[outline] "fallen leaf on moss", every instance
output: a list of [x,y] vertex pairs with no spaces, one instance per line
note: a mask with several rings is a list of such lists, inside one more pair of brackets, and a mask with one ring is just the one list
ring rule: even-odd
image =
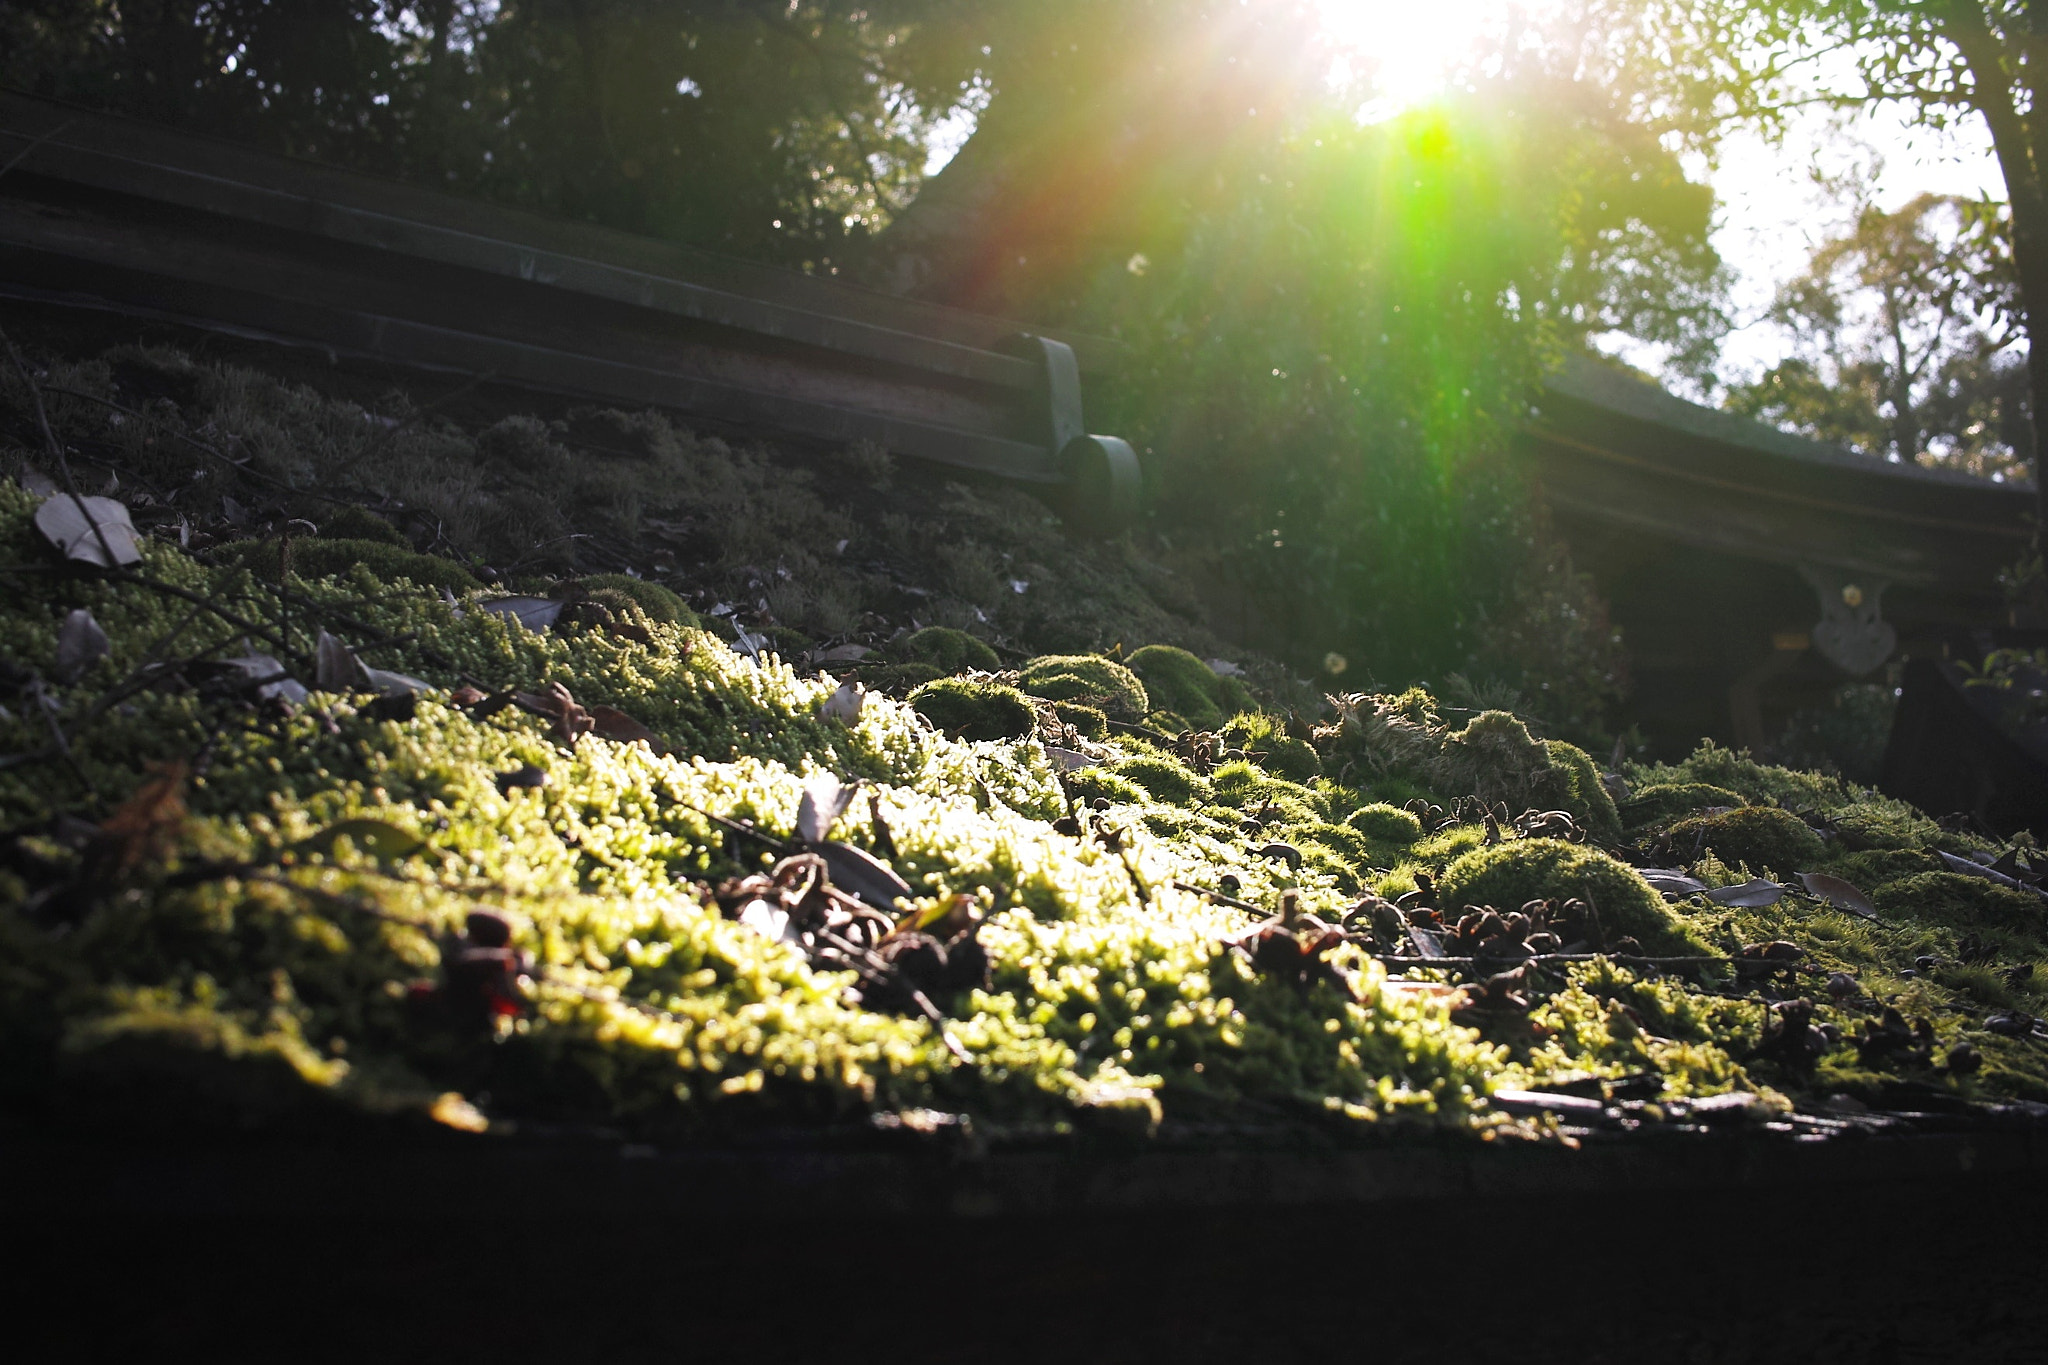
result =
[[357,849],[381,861],[402,858],[424,846],[424,840],[416,834],[390,823],[370,818],[357,818],[340,822],[294,845],[294,852],[331,856],[338,842],[345,837]]
[[643,743],[656,754],[666,753],[666,746],[656,734],[638,720],[624,712],[606,705],[598,705],[588,709],[593,726],[592,733],[602,738],[622,743]]
[[2039,895],[2039,889],[2013,876],[2009,876],[1993,867],[1937,849],[1936,854],[1950,871],[1963,875],[1976,877],[2017,890],[2035,891]]
[[806,844],[820,844],[850,805],[861,784],[843,785],[832,775],[825,775],[812,781],[804,790],[800,801],[796,824],[797,837]]
[[1739,885],[1710,889],[1705,893],[1708,900],[1720,905],[1742,908],[1761,908],[1774,904],[1784,896],[1786,889],[1782,884],[1764,879],[1754,879]]
[[362,674],[372,688],[387,698],[416,695],[432,690],[432,685],[421,679],[393,671],[362,666]]
[[362,666],[352,651],[341,641],[323,629],[317,642],[315,658],[315,685],[322,691],[342,693],[355,691],[362,678]]
[[292,678],[282,663],[272,655],[251,652],[222,661],[223,665],[242,673],[245,684],[253,685],[257,696],[263,700],[282,700],[293,706],[304,704],[309,694],[303,684]]
[[516,621],[527,629],[538,632],[548,629],[560,615],[566,604],[556,599],[528,596],[512,596],[475,603],[480,610]]
[[182,761],[167,765],[143,783],[101,823],[88,848],[89,862],[120,877],[161,856],[186,820],[187,811],[183,797],[188,770]]
[[87,608],[76,608],[67,615],[59,630],[53,672],[59,681],[68,683],[78,678],[93,664],[111,652],[108,637]]
[[1874,920],[1878,918],[1877,908],[1861,890],[1843,879],[1820,873],[1799,873],[1798,879],[1809,894],[1833,906],[1863,918]]
[[142,561],[136,531],[126,507],[118,501],[103,497],[60,494],[51,497],[35,512],[35,527],[68,559],[105,568],[133,565]]
[[1710,888],[1702,881],[1677,870],[1654,868],[1641,868],[1637,870],[1650,887],[1667,896],[1681,898],[1685,896],[1707,892]]
[[821,705],[819,714],[822,720],[837,720],[850,726],[858,722],[865,704],[865,690],[859,682],[850,680],[840,684],[834,694]]

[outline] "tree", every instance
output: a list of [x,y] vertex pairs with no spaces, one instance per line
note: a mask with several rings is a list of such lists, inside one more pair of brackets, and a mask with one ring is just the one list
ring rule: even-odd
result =
[[974,76],[970,53],[907,41],[947,0],[448,0],[409,5],[379,0],[11,0],[0,4],[0,84],[61,98],[658,236],[826,270],[912,196],[922,173],[931,128]]
[[1769,316],[1793,336],[1797,352],[1752,382],[1731,388],[1727,407],[1892,460],[1939,462],[1980,472],[2003,472],[2011,463],[2012,440],[2028,445],[2023,404],[2010,382],[2025,362],[2016,354],[2015,295],[2004,206],[1927,193],[1889,214],[1871,204],[1865,191],[1848,229],[1815,247],[1805,272],[1782,287]]
[[[2048,14],[2033,0],[1579,0],[1572,26],[1588,64],[1625,89],[1640,108],[1669,115],[1699,142],[1736,119],[1777,127],[1790,110],[1820,105],[1846,110],[1893,104],[1930,128],[1980,118],[1989,132],[2008,192],[2016,319],[2027,335],[2048,324],[2048,94]],[[2029,410],[2048,413],[2048,346],[2029,346],[2026,361]],[[2048,475],[2041,428],[2035,427],[2029,458],[2044,512],[2048,512]]]

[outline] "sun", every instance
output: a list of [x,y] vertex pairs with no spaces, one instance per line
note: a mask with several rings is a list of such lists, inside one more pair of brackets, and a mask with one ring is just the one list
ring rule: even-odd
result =
[[1442,94],[1464,72],[1483,62],[1489,48],[1499,52],[1518,15],[1538,6],[1509,0],[1316,0],[1324,37],[1335,51],[1338,79],[1358,85],[1368,96],[1362,117],[1383,118]]

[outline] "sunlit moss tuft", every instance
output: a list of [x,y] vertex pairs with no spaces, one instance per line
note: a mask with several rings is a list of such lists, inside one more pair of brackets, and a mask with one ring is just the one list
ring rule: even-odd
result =
[[1052,655],[1029,660],[1022,671],[1020,684],[1026,692],[1055,701],[1078,701],[1100,709],[1111,719],[1132,724],[1143,719],[1152,708],[1145,686],[1126,666],[1096,655]]

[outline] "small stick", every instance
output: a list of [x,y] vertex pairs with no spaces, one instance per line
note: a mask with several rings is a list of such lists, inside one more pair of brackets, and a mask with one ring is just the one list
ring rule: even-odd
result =
[[44,442],[57,463],[68,493],[93,530],[107,561],[109,571],[117,568],[119,561],[101,524],[87,509],[78,489],[62,444],[57,440],[49,423],[40,385],[30,373],[9,336],[0,328],[0,338],[16,371],[28,388]]
[[1499,965],[1505,970],[1521,964],[1581,963],[1601,960],[1657,966],[1713,964],[1727,965],[1735,959],[1719,956],[1659,956],[1594,953],[1551,953],[1515,959],[1501,958],[1453,957],[1422,958],[1387,954],[1372,954],[1373,960],[1385,963],[1434,968],[1445,967],[1472,967],[1482,965]]
[[1168,884],[1173,888],[1199,895],[1214,902],[1243,910],[1264,917],[1273,913],[1264,908],[1244,900],[1233,897],[1222,892],[1201,887],[1179,880],[1173,880]]
[[972,1058],[947,1028],[945,1017],[921,991],[902,977],[895,968],[872,951],[855,944],[827,930],[819,929],[817,935],[843,956],[860,962],[878,975],[895,978],[906,990],[919,1010],[933,1026],[950,1052],[962,1064],[972,1064]]

